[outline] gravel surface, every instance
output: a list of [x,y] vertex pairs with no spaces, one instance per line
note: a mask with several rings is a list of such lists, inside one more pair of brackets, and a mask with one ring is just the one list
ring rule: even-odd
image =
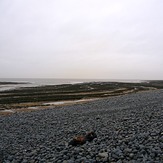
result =
[[[104,162],[119,163],[163,163],[163,90],[155,90],[157,91],[142,92],[116,97],[107,98],[83,104],[77,104],[72,106],[56,107],[55,108],[25,113],[17,113],[4,117],[0,117],[0,162],[9,163],[19,163],[17,162],[26,163],[76,163],[100,163]],[[86,144],[78,146],[68,146],[68,142],[75,136],[84,134],[94,129],[98,137],[91,142],[86,142]]]

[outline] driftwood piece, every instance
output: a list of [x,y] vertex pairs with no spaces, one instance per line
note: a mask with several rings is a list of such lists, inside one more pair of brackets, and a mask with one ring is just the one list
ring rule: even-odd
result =
[[85,144],[87,140],[88,141],[91,142],[94,138],[98,138],[97,137],[96,133],[92,131],[92,132],[87,133],[84,137],[83,135],[74,137],[73,140],[70,141],[69,144],[70,145],[74,146],[81,145]]

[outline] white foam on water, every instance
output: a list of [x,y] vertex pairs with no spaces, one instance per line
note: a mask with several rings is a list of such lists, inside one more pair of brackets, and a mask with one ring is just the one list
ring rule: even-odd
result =
[[44,105],[61,105],[69,102],[67,101],[68,102],[60,101],[58,102],[50,102],[42,104]]
[[28,107],[27,109],[37,110],[39,108],[37,107]]
[[3,110],[0,111],[1,112],[5,112],[10,113],[14,113],[15,111],[7,109]]
[[75,100],[67,101],[63,101],[51,102],[45,103],[42,105],[60,105],[74,103],[84,102],[96,100],[98,98],[94,99],[96,98],[92,99],[87,99]]

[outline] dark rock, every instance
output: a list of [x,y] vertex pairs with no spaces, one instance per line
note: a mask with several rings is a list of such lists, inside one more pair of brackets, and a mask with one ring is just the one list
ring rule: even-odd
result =
[[86,137],[85,135],[86,140],[90,142],[91,141],[96,138],[97,138],[97,136],[95,132],[88,132],[90,133],[86,134]]
[[118,148],[119,149],[114,149],[113,152],[115,154],[118,156],[121,156],[122,155],[122,151]]
[[[124,153],[128,153],[132,152],[132,149],[128,148],[126,148],[125,150],[124,148]],[[136,152],[137,152],[137,151],[136,150]]]
[[13,159],[13,157],[9,155],[8,158],[9,161],[12,161]]
[[29,162],[25,159],[23,159],[22,163],[27,163]]
[[4,151],[0,150],[0,163],[3,162],[3,152]]

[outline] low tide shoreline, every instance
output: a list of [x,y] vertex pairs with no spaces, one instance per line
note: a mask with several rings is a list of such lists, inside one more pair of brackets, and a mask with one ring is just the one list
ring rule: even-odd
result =
[[[26,87],[13,90],[9,90],[3,91],[0,92],[0,115],[9,115],[16,112],[30,111],[42,109],[49,108],[53,106],[64,105],[71,105],[73,104],[86,102],[91,100],[95,100],[100,98],[104,98],[108,97],[125,95],[127,94],[136,93],[142,91],[146,91],[159,89],[163,89],[163,81],[148,81],[144,82],[134,83],[110,82],[93,82],[87,83],[69,84],[55,85],[51,85],[32,87]],[[10,82],[6,82],[6,84],[11,84]]]

